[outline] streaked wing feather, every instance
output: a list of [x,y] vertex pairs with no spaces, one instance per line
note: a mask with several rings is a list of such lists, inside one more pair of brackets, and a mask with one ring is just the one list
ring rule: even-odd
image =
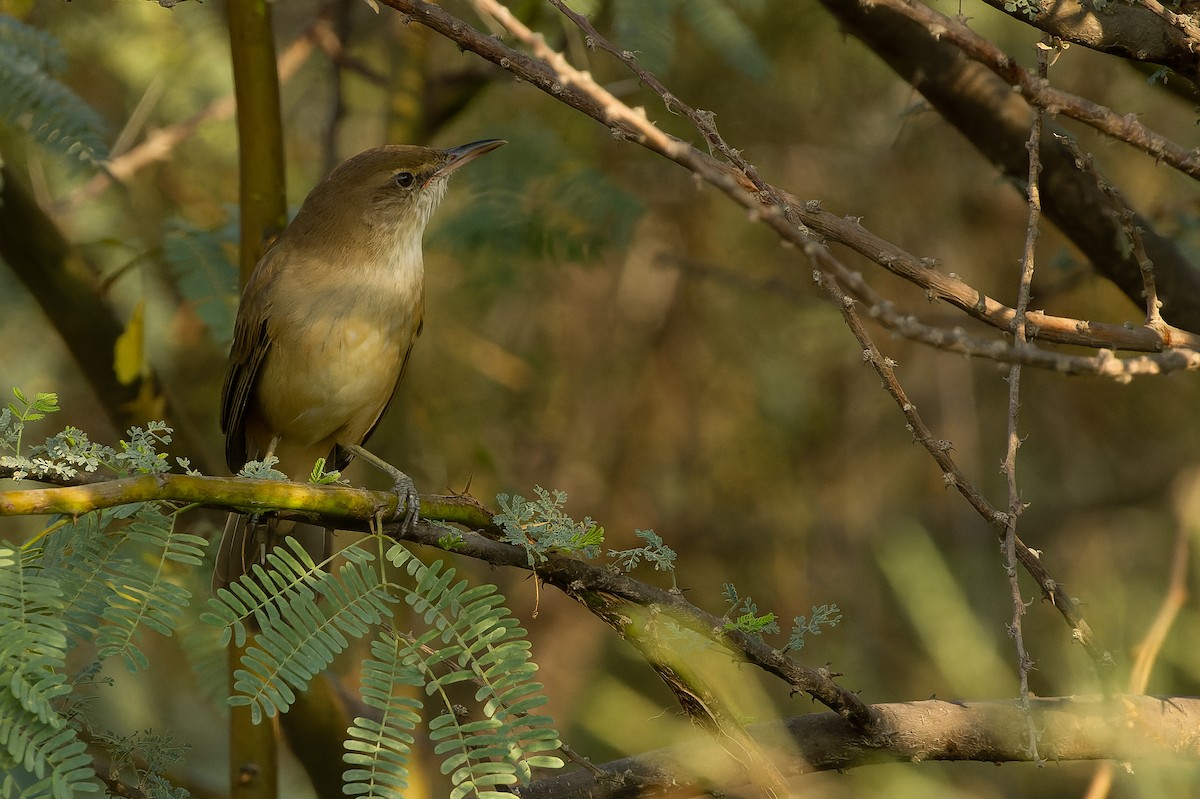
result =
[[274,247],[265,254],[256,267],[244,292],[236,321],[229,366],[222,389],[220,422],[222,431],[225,435],[225,452],[227,464],[231,471],[238,472],[247,460],[246,415],[251,395],[261,367],[270,348],[270,338],[268,334],[269,306],[264,307],[253,298],[265,296],[264,284],[272,279],[276,271],[274,264],[280,248]]

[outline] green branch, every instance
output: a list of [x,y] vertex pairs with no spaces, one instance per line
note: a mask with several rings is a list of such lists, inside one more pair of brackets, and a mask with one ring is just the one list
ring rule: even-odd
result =
[[[398,498],[394,493],[337,485],[318,485],[271,480],[174,474],[162,474],[119,479],[88,484],[19,490],[0,491],[0,516],[39,515],[58,514],[76,516],[92,511],[140,502],[159,501],[194,504],[215,508],[252,511],[279,510],[314,516],[348,529],[366,529],[379,514],[388,520],[397,512]],[[464,525],[473,529],[496,530],[490,512],[470,496],[426,495],[420,501],[422,518]],[[0,469],[0,478],[11,477],[11,469]]]

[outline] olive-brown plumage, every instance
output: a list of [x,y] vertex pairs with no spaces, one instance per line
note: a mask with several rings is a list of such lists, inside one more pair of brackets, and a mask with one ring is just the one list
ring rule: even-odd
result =
[[[331,468],[341,469],[351,460],[346,446],[364,443],[389,405],[423,321],[424,279],[421,239],[428,220],[445,193],[447,176],[461,165],[504,144],[501,140],[486,140],[446,150],[395,144],[368,150],[343,162],[310,192],[297,215],[256,266],[245,287],[239,309],[221,403],[221,425],[226,437],[226,462],[235,473],[248,461],[272,455],[279,459],[276,468],[296,480],[305,480],[318,458],[327,458]],[[240,575],[285,531],[275,525],[253,525],[231,518],[219,551],[214,585],[221,586]]]

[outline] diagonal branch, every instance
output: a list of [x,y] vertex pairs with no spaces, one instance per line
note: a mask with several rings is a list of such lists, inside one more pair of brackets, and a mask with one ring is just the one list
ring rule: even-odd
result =
[[[1014,182],[1023,183],[1027,167],[1026,141],[1032,113],[1027,103],[985,66],[971,59],[956,46],[933,35],[927,27],[890,8],[879,6],[866,0],[820,0],[849,33],[857,37],[926,98],[944,118]],[[1110,203],[1091,177],[1080,172],[1069,149],[1056,141],[1042,140],[1044,212],[1101,273],[1138,305],[1142,305],[1144,284],[1138,263],[1129,251],[1120,222],[1109,213]],[[1142,231],[1146,254],[1155,266],[1156,285],[1163,303],[1163,315],[1174,325],[1200,332],[1200,271],[1194,267],[1173,240],[1158,233],[1147,219],[1135,214],[1134,224]],[[1061,133],[1048,124],[1046,134]]]
[[991,42],[970,29],[961,18],[948,17],[915,0],[873,0],[873,4],[902,16],[924,27],[936,40],[949,42],[969,57],[985,66],[1012,87],[1032,106],[1078,120],[1111,137],[1124,142],[1168,164],[1195,179],[1200,179],[1200,149],[1186,149],[1139,122],[1134,114],[1120,115],[1108,108],[1078,95],[1055,88],[1028,71]]
[[[1008,515],[998,511],[965,477],[949,453],[951,447],[934,438],[897,382],[890,359],[884,358],[865,331],[850,301],[832,279],[822,279],[824,273],[831,272],[833,256],[806,225],[792,217],[798,206],[762,203],[762,190],[752,192],[753,182],[735,167],[723,165],[676,138],[668,136],[647,120],[644,111],[630,109],[597,84],[588,74],[573,69],[562,56],[548,47],[543,39],[514,18],[507,9],[493,0],[474,0],[544,60],[540,66],[531,65],[529,57],[512,51],[520,58],[506,61],[505,68],[514,69],[514,60],[533,77],[532,82],[559,98],[570,97],[573,106],[597,116],[619,133],[681,164],[747,208],[785,240],[796,244],[817,267],[815,276],[828,293],[863,348],[864,358],[872,364],[904,414],[916,438],[942,468],[947,484],[956,488],[989,524],[1004,532]],[[1107,692],[1112,686],[1114,665],[1110,654],[1097,643],[1074,598],[1066,594],[1041,563],[1039,555],[1018,540],[1018,560],[1039,585],[1044,596],[1060,612],[1094,663]],[[473,36],[469,27],[435,7],[410,0],[385,0],[389,5],[415,9],[425,20],[435,18],[446,34],[470,49],[477,45],[499,61],[501,57],[493,39]]]
[[[793,690],[809,694],[865,732],[870,730],[874,719],[869,709],[854,693],[838,685],[825,670],[806,667],[757,638],[726,628],[723,620],[687,602],[680,592],[657,588],[606,567],[555,554],[531,569],[527,550],[502,541],[491,511],[469,496],[421,496],[421,523],[413,530],[402,534],[397,523],[383,528],[395,539],[412,541],[491,563],[535,572],[538,578],[561,589],[624,636],[631,635],[631,606],[647,608],[696,633],[727,647],[738,657],[784,680]],[[78,515],[96,509],[144,501],[162,501],[206,507],[259,511],[273,508],[293,511],[283,516],[348,530],[371,531],[378,517],[392,518],[397,504],[396,494],[337,485],[324,486],[283,481],[163,474],[82,485],[0,492],[0,516],[44,514]],[[463,532],[459,541],[447,542],[445,528],[424,520],[455,523],[476,532]]]
[[[806,235],[813,233],[844,245],[897,276],[924,289],[931,300],[940,299],[998,330],[1009,331],[1014,315],[1013,309],[977,290],[952,273],[937,270],[932,260],[918,257],[866,229],[855,217],[842,217],[771,185],[770,192],[786,205],[786,217],[764,212],[762,190],[742,171],[656,129],[649,131],[638,126],[647,123],[644,110],[635,111],[614,99],[608,105],[557,75],[548,63],[511,48],[471,27],[439,6],[420,0],[381,0],[415,21],[503,68],[557,100],[611,128],[615,136],[627,139],[680,164],[719,188],[790,242],[802,246]],[[1168,326],[1164,331],[1030,313],[1030,335],[1044,341],[1100,348],[1152,352],[1179,346],[1200,350],[1200,337],[1188,330],[1200,331],[1200,277],[1169,240],[1153,234],[1151,225],[1139,217],[1148,253],[1154,261],[1166,317],[1189,330]],[[1059,168],[1052,174],[1055,192],[1048,192],[1047,215],[1067,230],[1069,236],[1125,293],[1141,302],[1142,278],[1136,263],[1125,263],[1126,252],[1112,243],[1120,241],[1121,228],[1095,209],[1110,207],[1089,177],[1078,176],[1068,152],[1061,150],[1066,160],[1058,159],[1054,166],[1069,164],[1065,184]],[[1021,175],[1025,169],[1024,138],[1029,126],[1027,113],[1022,121],[1009,118],[979,120],[981,128],[1018,129],[1014,152]],[[1066,208],[1054,200],[1060,189],[1070,200]],[[685,108],[678,98],[668,94],[673,111]],[[927,36],[917,47],[939,44]],[[1080,196],[1091,204],[1081,207],[1073,205]],[[1012,93],[1001,82],[998,91],[1010,97]],[[827,3],[854,3],[858,0],[822,0]],[[1011,99],[1025,108],[1019,97]]]

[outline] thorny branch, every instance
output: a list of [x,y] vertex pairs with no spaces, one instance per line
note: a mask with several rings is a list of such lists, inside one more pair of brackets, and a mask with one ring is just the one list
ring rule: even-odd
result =
[[878,5],[892,10],[926,27],[935,37],[952,42],[973,59],[983,64],[1019,92],[1027,102],[1050,113],[1063,115],[1078,120],[1113,138],[1125,142],[1194,178],[1200,178],[1200,149],[1186,149],[1139,122],[1134,114],[1120,115],[1110,109],[1085,98],[1053,87],[1021,66],[998,47],[966,26],[961,18],[948,17],[915,0],[874,0]]
[[[1004,534],[1008,515],[995,509],[962,473],[950,455],[951,445],[932,436],[897,381],[890,359],[885,359],[866,333],[850,301],[833,280],[822,276],[834,272],[836,259],[821,242],[820,235],[834,238],[893,271],[927,288],[934,297],[959,300],[955,304],[998,327],[1011,325],[1016,313],[948,275],[866,231],[856,220],[845,220],[823,211],[815,204],[802,204],[772,185],[770,195],[782,200],[764,205],[764,193],[747,174],[731,164],[723,164],[655,127],[642,109],[631,109],[597,84],[588,73],[575,70],[566,59],[495,0],[475,0],[476,7],[493,18],[536,55],[534,59],[479,33],[441,8],[418,0],[384,0],[385,3],[524,79],[563,102],[609,126],[620,137],[632,140],[677,162],[727,194],[784,239],[800,248],[818,267],[815,276],[830,295],[863,348],[865,359],[872,363],[903,412],[916,438],[931,454],[941,468],[947,485],[955,487],[987,522]],[[1097,644],[1091,629],[1079,613],[1076,600],[1064,593],[1039,560],[1039,555],[1016,538],[1017,559],[1038,584],[1044,597],[1061,613],[1096,666],[1107,691],[1112,687],[1113,658]],[[1138,333],[1150,350],[1158,350],[1168,344],[1153,330]],[[582,30],[592,43],[600,45],[603,39],[582,17]],[[1077,336],[1085,336],[1093,326],[1078,319],[1072,324]],[[1188,356],[1185,360],[1193,368],[1200,365],[1200,358]],[[675,96],[669,95],[674,110],[685,107]],[[1060,325],[1056,340],[1071,337]],[[704,135],[712,142],[716,134],[708,125]],[[1194,335],[1178,330],[1182,338],[1194,343]],[[1026,332],[1047,339],[1040,328]]]
[[[314,485],[287,481],[213,477],[178,474],[160,474],[96,482],[92,475],[65,481],[58,487],[0,492],[0,516],[50,514],[79,515],[96,509],[147,501],[169,502],[215,508],[250,510],[282,509],[281,518],[294,518],[348,530],[371,531],[378,514],[390,519],[396,515],[397,498],[394,493],[337,485]],[[784,680],[796,691],[809,694],[861,730],[869,730],[874,720],[870,710],[856,695],[838,685],[826,671],[808,668],[756,637],[725,627],[723,621],[686,601],[680,592],[664,590],[601,566],[554,554],[537,568],[537,576],[578,599],[611,624],[619,625],[618,601],[659,608],[679,624],[728,645],[747,661]],[[404,539],[441,548],[445,530],[423,520],[450,522],[475,531],[455,552],[484,560],[494,565],[530,569],[527,551],[504,541],[493,520],[493,512],[469,496],[424,495],[420,498],[422,523]],[[0,468],[0,479],[13,476],[11,468]],[[395,536],[398,525],[390,526],[389,534]]]
[[1074,157],[1078,168],[1085,171],[1092,176],[1103,193],[1108,197],[1126,235],[1142,276],[1147,309],[1146,324],[1149,328],[1164,324],[1161,314],[1162,303],[1158,295],[1152,262],[1146,252],[1140,230],[1135,221],[1135,215],[1117,188],[1107,181],[1096,166],[1090,154],[1085,155],[1074,140],[1068,137],[1055,135],[1068,147]]
[[[1026,607],[1021,591],[1016,554],[1016,544],[1018,520],[1025,506],[1021,499],[1016,473],[1017,453],[1021,443],[1019,427],[1021,363],[1010,365],[1008,376],[1008,405],[1006,443],[1006,455],[1002,465],[1008,492],[1008,510],[1002,545],[1013,611],[1009,629],[1016,649],[1019,680],[1019,700],[1027,720],[1027,741],[1031,759],[1038,760],[1038,735],[1030,710],[1028,677],[1032,662],[1025,645],[1022,622]],[[1040,149],[1043,121],[1043,114],[1040,109],[1034,114],[1027,144],[1029,164],[1026,184],[1028,213],[1013,331],[1014,347],[1019,350],[1028,345],[1024,320],[1030,302],[1035,263],[1036,244],[1040,231],[1041,207],[1039,176],[1041,170]],[[1056,50],[1050,37],[1044,37],[1037,50],[1038,78],[1047,79],[1049,61],[1047,51]]]
[[[586,72],[571,71],[578,77],[564,78],[551,67],[552,59],[538,60],[505,45],[493,37],[484,35],[438,6],[419,0],[382,0],[409,17],[505,69],[566,104],[608,126],[615,135],[641,145],[680,164],[729,195],[786,240],[803,248],[811,237],[834,240],[925,291],[930,300],[942,300],[999,331],[1010,332],[1015,310],[977,290],[953,273],[938,270],[935,260],[916,256],[866,229],[857,218],[839,216],[821,208],[817,201],[801,201],[775,185],[769,191],[784,204],[763,206],[762,188],[735,166],[721,161],[648,124],[644,110],[630,108],[600,88]],[[1101,350],[1090,367],[1074,362],[1066,371],[1122,377],[1200,368],[1200,336],[1168,325],[1164,330],[1059,317],[1033,311],[1027,314],[1028,334],[1048,343],[1071,344]],[[1153,353],[1173,350],[1168,357],[1141,359],[1127,366],[1112,356],[1111,349]],[[974,354],[1003,361],[1015,359],[1010,346],[979,347]],[[673,110],[684,113],[685,104],[669,92],[664,98]],[[588,84],[611,99],[602,101],[581,88]],[[553,52],[537,34],[524,29],[546,51]],[[600,47],[601,38],[590,27],[584,31]],[[1038,365],[1050,365],[1045,358]]]

